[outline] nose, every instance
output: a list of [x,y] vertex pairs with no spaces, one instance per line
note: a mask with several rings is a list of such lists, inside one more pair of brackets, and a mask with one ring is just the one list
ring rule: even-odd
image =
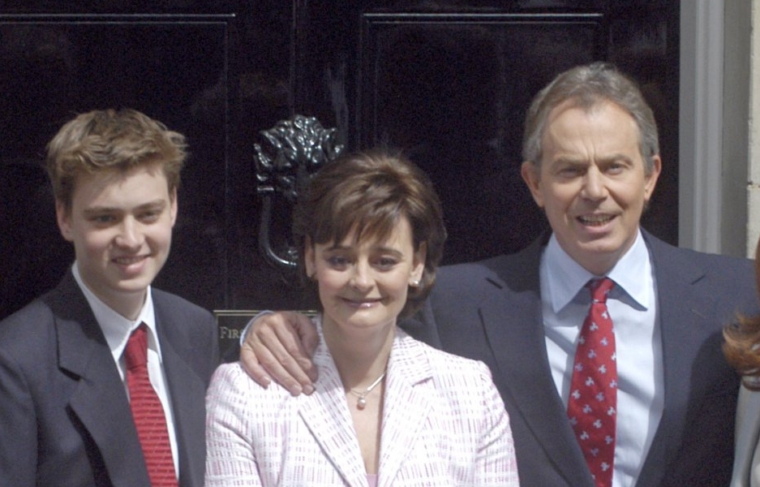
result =
[[595,166],[591,166],[585,175],[583,183],[582,193],[583,197],[592,200],[597,200],[605,198],[607,193],[607,190],[603,173]]
[[370,275],[371,271],[369,264],[367,262],[361,261],[353,265],[353,270],[350,281],[350,285],[356,289],[362,291],[368,291],[372,286],[372,279]]
[[138,248],[142,245],[143,235],[138,222],[131,218],[125,218],[121,223],[119,230],[114,240],[117,246],[127,249],[134,249]]

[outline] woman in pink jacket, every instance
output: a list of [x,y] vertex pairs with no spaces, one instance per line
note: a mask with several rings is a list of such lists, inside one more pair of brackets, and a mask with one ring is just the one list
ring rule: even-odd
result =
[[265,389],[249,379],[239,364],[226,364],[216,371],[208,395],[206,486],[432,486],[518,486],[518,477],[508,416],[487,367],[482,363],[444,353],[415,340],[396,327],[397,318],[412,314],[430,292],[442,253],[445,231],[439,202],[426,175],[403,158],[377,153],[349,155],[329,164],[317,173],[299,202],[294,224],[303,272],[310,287],[318,292],[321,309],[315,320],[321,341],[312,360],[320,371],[314,394],[294,397],[276,383]]

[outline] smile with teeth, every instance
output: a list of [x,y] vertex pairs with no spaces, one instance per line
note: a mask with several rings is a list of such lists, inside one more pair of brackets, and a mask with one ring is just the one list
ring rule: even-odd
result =
[[380,302],[380,298],[370,299],[361,299],[359,300],[344,298],[344,301],[348,304],[355,307],[362,308],[369,308]]
[[593,226],[601,226],[611,221],[614,217],[612,215],[608,215],[595,215],[581,216],[577,217],[578,221],[584,225]]

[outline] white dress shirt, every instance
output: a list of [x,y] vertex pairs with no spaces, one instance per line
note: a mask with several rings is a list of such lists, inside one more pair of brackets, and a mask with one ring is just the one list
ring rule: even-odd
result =
[[162,404],[167,422],[168,432],[176,475],[179,479],[179,467],[176,436],[171,405],[165,373],[163,369],[159,339],[157,334],[151,290],[148,286],[145,302],[140,313],[135,321],[129,320],[110,308],[97,297],[83,282],[76,261],[72,268],[73,275],[88,302],[109,346],[128,395],[128,387],[126,381],[126,364],[122,355],[132,332],[144,322],[148,330],[148,372],[151,383]]
[[[612,487],[630,487],[635,485],[656,432],[663,410],[664,388],[661,334],[657,317],[656,283],[654,277],[648,249],[640,232],[633,245],[606,276],[616,283],[607,300],[607,307],[613,322],[616,346],[618,385],[615,460]],[[590,279],[602,277],[591,274],[566,254],[553,234],[541,258],[540,272],[542,311],[547,351],[554,381],[565,406],[567,406],[577,339],[590,306],[591,297],[586,285]]]

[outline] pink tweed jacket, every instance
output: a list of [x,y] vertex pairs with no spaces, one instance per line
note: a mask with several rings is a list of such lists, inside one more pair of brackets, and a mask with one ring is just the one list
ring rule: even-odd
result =
[[[505,408],[487,367],[482,363],[441,352],[413,339],[397,329],[387,371],[381,438],[378,487],[447,486],[519,486],[512,436]],[[314,395],[293,397],[276,383],[265,390],[250,380],[238,363],[221,365],[216,371],[207,395],[207,445],[206,486],[344,486],[367,487],[366,474],[340,377],[323,340],[313,358],[320,372]]]

